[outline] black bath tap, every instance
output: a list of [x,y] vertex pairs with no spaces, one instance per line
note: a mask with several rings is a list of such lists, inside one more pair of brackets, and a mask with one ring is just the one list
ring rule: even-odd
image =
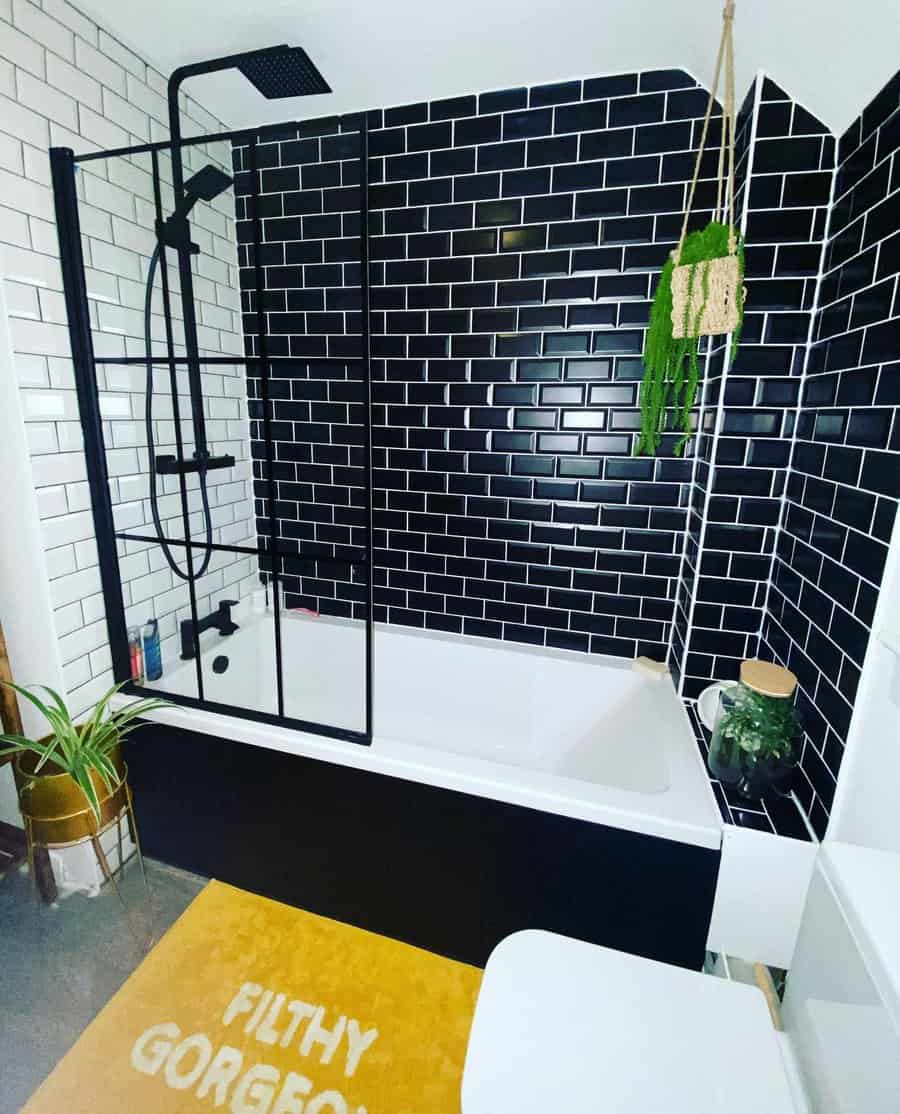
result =
[[[196,639],[207,629],[216,628],[223,637],[236,632],[239,628],[232,618],[230,612],[232,607],[237,605],[238,601],[224,600],[219,603],[217,610],[198,622],[196,629]],[[195,633],[193,620],[185,620],[180,623],[181,647],[181,660],[192,660],[195,656]]]

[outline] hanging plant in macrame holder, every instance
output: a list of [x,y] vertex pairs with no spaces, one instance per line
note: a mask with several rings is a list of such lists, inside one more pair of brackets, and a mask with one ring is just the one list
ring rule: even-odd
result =
[[[644,346],[645,371],[641,393],[642,423],[636,453],[656,454],[666,431],[678,431],[681,435],[675,446],[676,456],[681,454],[692,433],[691,418],[699,381],[698,343],[701,336],[731,333],[733,354],[737,347],[743,319],[744,287],[744,246],[734,223],[734,87],[732,27],[735,7],[731,2],[724,8],[722,37],[679,242],[663,269],[655,294]],[[723,61],[725,70],[725,89],[717,181],[716,217],[703,229],[687,232]]]

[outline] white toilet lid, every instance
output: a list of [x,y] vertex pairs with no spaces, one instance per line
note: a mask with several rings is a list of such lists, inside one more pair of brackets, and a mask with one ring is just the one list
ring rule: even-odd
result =
[[529,930],[509,936],[495,949],[487,964],[471,1031],[462,1088],[462,1114],[496,1114],[501,1110],[520,1114],[796,1114],[765,1000],[758,989],[544,932]]

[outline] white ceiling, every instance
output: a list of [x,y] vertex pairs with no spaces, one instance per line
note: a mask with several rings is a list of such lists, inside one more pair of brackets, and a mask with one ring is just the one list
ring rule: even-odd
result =
[[[335,92],[317,97],[266,101],[236,72],[194,79],[187,88],[208,109],[233,127],[315,116],[546,81],[655,68],[681,67],[709,84],[720,30],[721,0],[443,0],[189,0],[86,0],[86,6],[102,25],[166,74],[178,65],[283,42],[304,46]],[[736,97],[742,99],[757,69],[763,69],[839,135],[895,71],[900,53],[900,18],[895,0],[736,0]]]

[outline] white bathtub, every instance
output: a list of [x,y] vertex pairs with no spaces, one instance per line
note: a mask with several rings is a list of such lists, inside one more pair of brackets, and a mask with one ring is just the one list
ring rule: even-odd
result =
[[[720,847],[721,819],[684,709],[668,677],[656,681],[636,672],[629,660],[520,646],[485,639],[430,633],[378,624],[374,639],[374,729],[371,747],[180,705],[155,713],[162,722],[239,741],[708,848]],[[364,630],[359,623],[287,613],[282,618],[286,716],[358,731],[364,728]],[[276,711],[273,622],[271,616],[246,614],[237,633],[224,638],[210,630],[201,639],[205,699],[271,713]],[[197,696],[195,662],[177,662],[154,687],[185,696]],[[229,659],[224,673],[212,671],[216,657]]]

